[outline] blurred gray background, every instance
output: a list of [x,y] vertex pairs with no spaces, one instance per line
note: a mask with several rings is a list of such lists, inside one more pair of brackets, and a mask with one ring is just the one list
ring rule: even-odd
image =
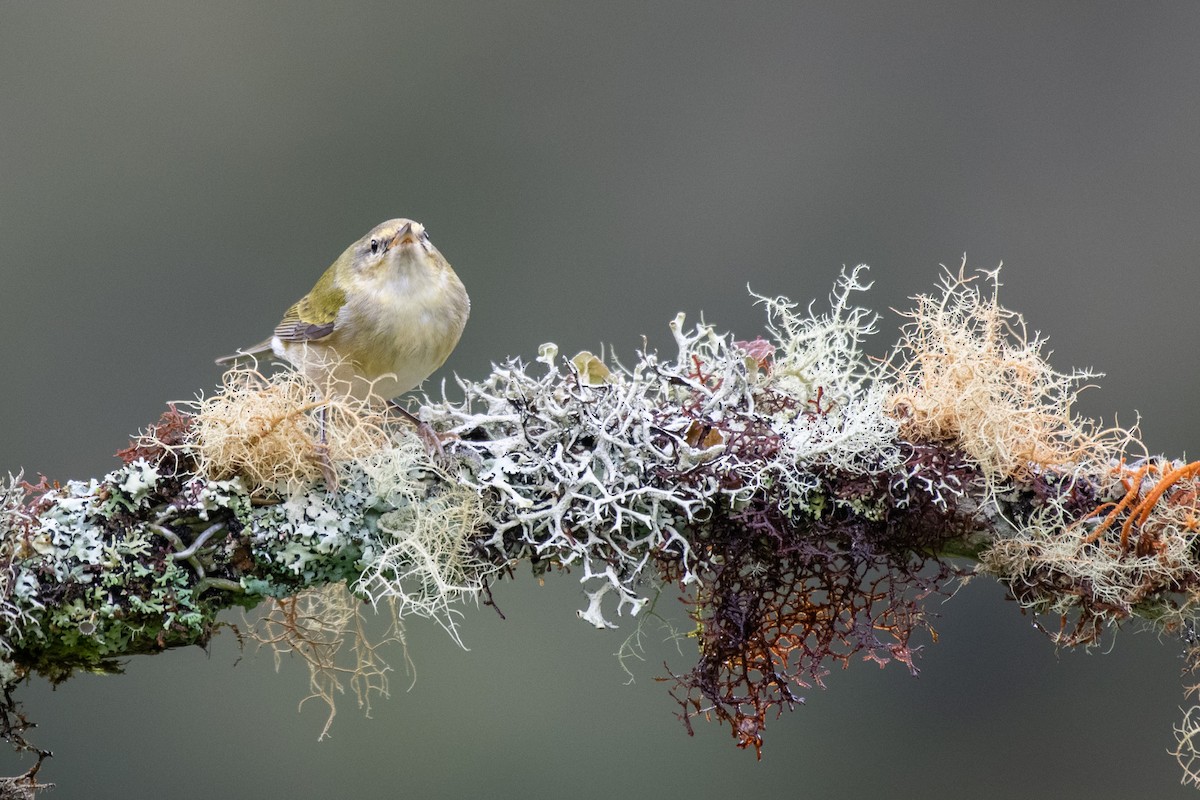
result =
[[[1200,168],[1200,6],[1195,3],[716,4],[708,3],[349,3],[300,5],[148,2],[0,4],[0,468],[65,479],[98,476],[116,464],[110,454],[172,401],[211,391],[220,374],[211,358],[259,340],[345,246],[386,217],[410,216],[425,223],[470,290],[474,315],[443,375],[484,376],[491,362],[556,340],[565,354],[610,343],[627,361],[645,334],[653,347],[669,348],[668,321],[679,309],[752,339],[764,320],[744,289],[823,301],[842,264],[869,263],[877,286],[866,301],[885,315],[872,352],[886,352],[910,295],[933,289],[940,264],[1005,265],[1003,300],[1051,338],[1054,364],[1106,370],[1104,388],[1086,393],[1081,412],[1131,424],[1139,411],[1148,447],[1177,456],[1200,451],[1200,430],[1193,422]],[[1058,653],[991,581],[977,580],[939,609],[939,641],[925,650],[920,678],[858,662],[808,694],[808,706],[770,722],[763,761],[734,748],[728,729],[702,724],[689,739],[657,674],[692,663],[654,637],[630,687],[613,654],[631,629],[596,633],[574,618],[583,600],[575,575],[551,577],[542,588],[524,572],[496,592],[507,622],[488,609],[466,611],[463,653],[433,624],[414,621],[407,632],[418,679],[410,693],[402,674],[368,720],[346,698],[329,741],[318,743],[321,709],[295,710],[308,682],[300,664],[238,651],[228,632],[201,650],[133,660],[125,677],[78,677],[53,692],[40,680],[22,690],[42,742],[58,752],[42,775],[61,784],[53,797],[731,797],[1190,797],[1168,752],[1182,699],[1177,644],[1123,630],[1109,652]],[[26,763],[4,754],[4,775]]]

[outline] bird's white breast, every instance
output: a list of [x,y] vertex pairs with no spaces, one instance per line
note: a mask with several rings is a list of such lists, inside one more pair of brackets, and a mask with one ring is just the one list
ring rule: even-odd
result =
[[373,392],[383,398],[391,398],[416,387],[443,364],[458,341],[469,313],[469,298],[453,270],[447,265],[443,268],[390,270],[385,274],[346,291],[346,302],[337,316],[333,333],[318,342],[300,344],[273,341],[275,351],[290,360],[319,382],[329,377],[354,384],[349,393],[363,397],[373,381]]

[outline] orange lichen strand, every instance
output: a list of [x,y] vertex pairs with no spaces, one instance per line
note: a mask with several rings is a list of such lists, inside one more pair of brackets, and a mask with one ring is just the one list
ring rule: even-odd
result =
[[[1093,517],[1108,510],[1104,518],[1091,533],[1082,540],[1085,544],[1096,542],[1123,512],[1129,512],[1121,526],[1120,547],[1122,552],[1127,551],[1134,528],[1142,528],[1150,519],[1159,502],[1170,489],[1181,481],[1200,475],[1200,460],[1169,469],[1152,463],[1143,464],[1128,477],[1121,479],[1127,491],[1118,503],[1106,502],[1093,511]],[[1145,496],[1141,495],[1141,486],[1147,475],[1156,472],[1161,476]],[[1193,514],[1188,518],[1194,522],[1185,522],[1185,529],[1194,533],[1199,526]],[[1195,492],[1193,488],[1188,490],[1194,501]]]
[[1166,473],[1134,511],[1130,516],[1137,519],[1136,525],[1142,526],[1149,517],[1156,503],[1167,489],[1180,480],[1195,475],[1200,469],[1200,460],[1179,467]]
[[1082,540],[1084,544],[1092,543],[1100,539],[1104,532],[1121,513],[1135,502],[1139,494],[1139,489],[1141,482],[1152,465],[1146,463],[1134,473],[1133,482],[1122,481],[1126,487],[1126,492],[1123,498],[1116,504],[1106,503],[1096,509],[1096,514],[1100,513],[1100,510],[1110,505],[1115,506],[1098,526],[1086,537]]

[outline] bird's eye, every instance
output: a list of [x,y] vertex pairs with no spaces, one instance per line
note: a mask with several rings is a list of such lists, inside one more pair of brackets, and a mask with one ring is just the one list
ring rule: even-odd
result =
[[380,244],[379,239],[372,239],[370,243],[370,250],[372,254],[377,254],[379,250]]

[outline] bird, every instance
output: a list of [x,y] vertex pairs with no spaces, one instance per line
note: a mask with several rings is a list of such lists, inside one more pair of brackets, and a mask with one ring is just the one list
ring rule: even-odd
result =
[[393,399],[418,386],[447,360],[460,338],[470,313],[470,298],[453,268],[434,245],[422,223],[400,217],[383,222],[347,248],[318,279],[312,290],[289,308],[269,339],[216,360],[219,365],[270,354],[293,365],[319,386],[359,399],[378,396],[411,417]]

